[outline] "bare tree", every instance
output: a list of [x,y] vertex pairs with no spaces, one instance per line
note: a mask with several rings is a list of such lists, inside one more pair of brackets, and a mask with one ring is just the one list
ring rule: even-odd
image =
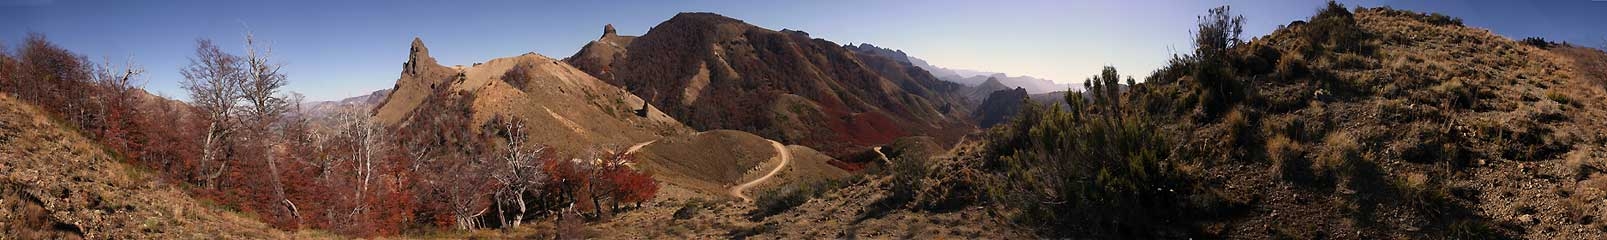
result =
[[[483,132],[496,134],[503,142],[496,149],[501,161],[495,170],[493,177],[501,186],[495,194],[497,200],[498,214],[504,228],[515,227],[521,225],[528,210],[526,199],[527,194],[540,188],[547,176],[541,169],[539,158],[545,153],[547,147],[528,143],[529,134],[525,122],[517,117],[499,115],[494,117],[483,126]],[[511,222],[506,219],[506,214],[502,208],[504,203],[508,203],[517,207],[514,218]]]
[[100,135],[105,144],[128,157],[132,144],[127,135],[131,129],[138,110],[138,99],[135,94],[142,84],[140,78],[146,71],[130,58],[121,66],[114,66],[109,59],[95,70],[95,74],[91,75],[98,88],[98,112],[101,129]]
[[203,141],[201,159],[198,160],[196,173],[205,176],[200,176],[203,186],[216,186],[216,180],[227,169],[228,161],[220,158],[218,155],[228,136],[234,133],[235,123],[232,119],[236,112],[245,75],[240,58],[224,52],[208,39],[197,39],[196,56],[190,59],[190,64],[180,71],[185,79],[180,83],[190,94],[192,104],[208,122]]
[[[335,166],[344,161],[351,161],[354,195],[352,199],[355,203],[348,216],[356,216],[367,210],[368,206],[364,200],[378,172],[377,166],[383,155],[390,151],[389,142],[384,126],[372,116],[359,109],[345,109],[336,115],[338,127],[337,138],[350,146],[350,152],[344,152],[346,160],[336,160]],[[343,158],[337,154],[335,158]]]
[[289,103],[285,101],[285,96],[280,95],[280,89],[287,84],[287,76],[279,72],[283,64],[270,62],[271,48],[265,47],[259,50],[253,33],[247,32],[245,38],[247,51],[245,60],[246,68],[244,81],[239,88],[241,97],[246,103],[243,113],[246,127],[253,144],[260,149],[265,149],[260,157],[268,168],[271,192],[275,202],[283,206],[279,209],[293,215],[294,204],[285,197],[284,188],[277,162],[275,149],[280,145],[279,134],[275,133],[273,125],[281,120],[289,110]]

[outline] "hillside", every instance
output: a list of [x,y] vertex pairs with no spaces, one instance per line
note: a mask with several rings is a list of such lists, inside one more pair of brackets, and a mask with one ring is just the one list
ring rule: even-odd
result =
[[1029,97],[1025,89],[1018,87],[1014,89],[997,90],[991,93],[988,96],[977,109],[973,116],[981,128],[988,128],[1000,123],[1003,123],[1019,113],[1021,107]]
[[615,77],[615,61],[624,59],[628,52],[627,48],[636,37],[619,35],[611,24],[605,25],[603,35],[597,40],[590,42],[573,55],[564,59],[565,62],[591,75],[615,85],[622,85]]
[[[1601,60],[1602,52],[1563,47],[1549,49],[1523,44],[1478,28],[1464,26],[1457,18],[1382,8],[1358,8],[1353,12],[1333,3],[1308,20],[1291,22],[1267,35],[1242,42],[1204,30],[1196,41],[1223,49],[1199,48],[1194,55],[1178,58],[1108,104],[1104,92],[1060,110],[1034,110],[993,135],[980,159],[1014,168],[1037,160],[1098,158],[1044,157],[1032,154],[1113,153],[1117,161],[1034,174],[1100,174],[1098,182],[1118,191],[1079,189],[1080,193],[1129,199],[1118,203],[1084,199],[1096,209],[1122,208],[1155,210],[1118,211],[1111,217],[1086,220],[1054,218],[1088,212],[1058,210],[1017,216],[1053,219],[1053,224],[1114,224],[1086,229],[1045,226],[1045,234],[1081,236],[1123,236],[1273,239],[1516,238],[1539,239],[1593,239],[1606,234],[1600,219],[1606,211],[1592,202],[1607,200],[1606,149],[1607,102],[1596,67],[1576,62]],[[1201,19],[1201,29],[1233,25],[1224,7]],[[1029,191],[1035,188],[1013,170],[997,176],[1001,184]],[[1066,140],[1072,143],[1041,142],[1035,138],[1082,139],[1093,135],[1095,140]],[[1038,203],[1005,201],[1020,208],[1044,207]],[[1000,199],[1033,199],[1031,194],[1008,194]],[[1114,149],[1069,147],[1103,143]],[[1088,113],[1111,121],[1084,121]],[[1106,133],[1107,125],[1121,131]],[[1151,126],[1159,133],[1145,135]]]
[[592,150],[610,150],[652,140],[659,137],[689,131],[684,125],[633,95],[589,75],[563,62],[533,53],[494,59],[471,66],[444,67],[436,64],[421,40],[415,39],[411,56],[395,88],[374,112],[381,121],[396,128],[409,128],[428,123],[414,121],[422,114],[441,114],[432,109],[447,106],[465,106],[471,114],[467,128],[473,129],[497,115],[514,116],[526,122],[530,129],[532,141],[571,152],[582,152]]
[[[666,137],[641,146],[634,154],[641,168],[653,173],[656,179],[673,186],[700,192],[704,196],[714,198],[728,197],[732,187],[755,180],[777,168],[781,169],[774,178],[766,180],[756,191],[781,183],[842,178],[850,174],[827,163],[833,159],[807,147],[794,145],[783,146],[749,133],[730,130],[716,130],[687,135]],[[785,166],[779,166],[783,151],[789,158]]]
[[204,201],[193,199],[158,176],[122,163],[105,154],[106,150],[68,128],[56,123],[34,107],[0,93],[0,160],[0,203],[0,234],[21,239],[67,239],[248,238],[255,239],[288,238],[285,233],[235,212],[229,212]]
[[[891,59],[856,54],[832,42],[810,38],[806,32],[788,30],[773,31],[711,13],[682,13],[654,27],[647,33],[631,41],[623,60],[613,59],[613,74],[610,82],[617,82],[636,95],[646,98],[669,114],[698,130],[729,129],[746,131],[786,143],[808,146],[834,156],[857,151],[907,135],[933,135],[950,142],[970,130],[964,107],[957,97],[946,94],[956,85],[938,80],[922,70]],[[789,113],[782,115],[752,109],[777,109]],[[571,61],[585,61],[572,57]]]

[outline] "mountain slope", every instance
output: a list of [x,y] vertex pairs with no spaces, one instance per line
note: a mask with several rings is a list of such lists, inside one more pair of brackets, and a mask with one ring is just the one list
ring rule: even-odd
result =
[[1025,89],[1018,87],[1014,89],[997,90],[991,93],[988,96],[979,106],[973,115],[981,128],[988,128],[1007,121],[1012,117],[1018,114],[1022,106],[1029,97]]
[[812,39],[804,32],[787,30],[773,31],[711,13],[682,13],[660,24],[631,42],[624,61],[614,60],[615,81],[696,129],[733,129],[747,131],[769,138],[812,147],[833,155],[856,151],[906,135],[933,135],[951,142],[967,130],[964,107],[946,91],[956,87],[936,79],[926,72],[891,59],[856,54],[826,40]]
[[564,58],[565,62],[591,75],[615,85],[622,85],[615,78],[614,64],[616,60],[624,59],[627,53],[627,48],[636,37],[632,36],[619,36],[611,24],[605,26],[603,35],[599,39],[589,43],[570,57]]
[[396,128],[408,128],[421,123],[413,121],[420,115],[441,114],[420,105],[447,106],[467,106],[472,116],[466,128],[474,129],[497,115],[512,116],[525,121],[530,129],[532,142],[557,147],[563,151],[578,152],[602,148],[613,149],[651,140],[661,136],[689,132],[684,125],[634,96],[563,62],[533,53],[494,59],[468,67],[458,66],[449,68],[436,64],[420,40],[415,39],[411,56],[395,88],[375,112],[382,121]]
[[0,94],[0,224],[0,234],[23,239],[162,239],[185,238],[287,238],[284,233],[273,229],[263,223],[208,207],[173,187],[164,185],[155,175],[123,164],[104,154],[105,150],[68,128],[55,123],[34,107]]
[[1607,141],[1607,96],[1589,73],[1572,63],[1581,58],[1519,43],[1483,29],[1463,26],[1455,18],[1382,8],[1363,8],[1353,13],[1334,5],[1307,21],[1297,21],[1254,40],[1229,48],[1222,58],[1225,79],[1240,85],[1217,85],[1243,99],[1215,95],[1192,60],[1176,61],[1131,90],[1125,100],[1159,125],[1175,144],[1170,161],[1192,176],[1198,190],[1188,197],[1216,203],[1196,206],[1213,213],[1185,226],[1213,238],[1469,238],[1596,239],[1606,234],[1599,219],[1607,214],[1607,209],[1589,203],[1607,200],[1607,150],[1600,146]]

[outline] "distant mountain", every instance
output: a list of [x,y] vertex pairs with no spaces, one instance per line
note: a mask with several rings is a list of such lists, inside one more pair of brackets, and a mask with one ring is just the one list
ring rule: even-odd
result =
[[952,69],[932,65],[924,60],[909,55],[901,50],[885,48],[866,43],[862,43],[858,45],[845,45],[844,47],[860,53],[883,56],[909,63],[927,71],[932,75],[942,80],[962,84],[968,86],[977,86],[992,78],[1009,87],[1022,87],[1030,93],[1043,93],[1055,91],[1063,91],[1075,86],[1068,84],[1060,84],[1050,80],[1027,76],[1013,76],[1003,73],[962,69]]
[[995,78],[988,78],[987,80],[973,87],[967,88],[966,98],[979,104],[985,100],[988,99],[989,95],[996,91],[1012,89],[1012,87],[1002,83],[1002,82]]
[[1025,99],[1029,96],[1025,89],[1018,87],[1013,89],[1000,90],[992,92],[988,96],[973,114],[981,128],[988,128],[1007,121],[1019,112]]
[[698,130],[731,129],[747,131],[768,138],[811,147],[835,156],[887,143],[900,136],[927,135],[951,142],[973,129],[964,100],[952,94],[961,85],[943,81],[903,59],[860,53],[827,40],[811,38],[805,31],[771,30],[712,13],[681,13],[658,25],[642,36],[633,38],[621,54],[594,54],[591,48],[607,41],[608,35],[566,60],[598,78],[616,84],[660,107],[669,114]]
[[343,109],[357,109],[363,111],[371,111],[386,99],[391,90],[389,89],[377,90],[365,95],[351,97],[339,100],[331,101],[319,101],[303,103],[302,108],[303,113],[314,115],[319,115],[334,112]]

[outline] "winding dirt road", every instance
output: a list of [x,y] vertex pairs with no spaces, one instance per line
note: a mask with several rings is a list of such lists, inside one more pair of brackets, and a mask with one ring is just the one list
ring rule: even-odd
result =
[[746,190],[771,178],[790,165],[790,153],[783,145],[778,142],[771,140],[771,144],[776,150],[778,154],[776,157],[780,159],[780,164],[765,175],[752,181],[735,186],[730,191],[731,195],[741,199],[745,202],[750,202],[754,201],[743,193]]

